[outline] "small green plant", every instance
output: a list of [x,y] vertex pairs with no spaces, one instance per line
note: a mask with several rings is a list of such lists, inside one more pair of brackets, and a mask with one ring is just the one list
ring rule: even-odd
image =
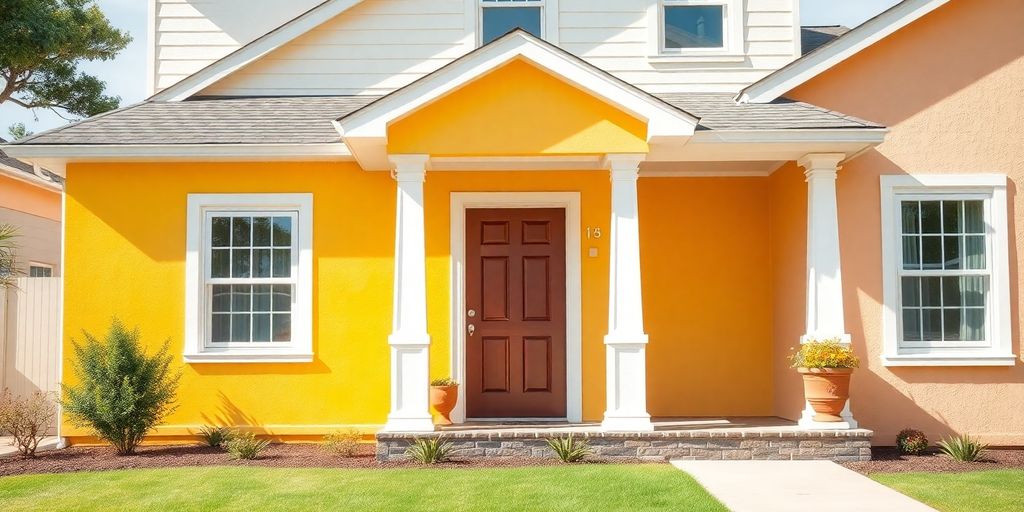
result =
[[322,444],[322,448],[327,451],[345,457],[351,457],[357,454],[362,437],[361,433],[355,430],[345,430],[326,435]]
[[232,457],[237,459],[252,460],[257,459],[260,453],[270,444],[269,440],[257,438],[254,433],[250,432],[234,433],[227,442],[227,450]]
[[5,432],[14,437],[14,444],[23,457],[34,457],[39,443],[45,436],[56,413],[56,407],[48,394],[38,391],[23,397],[14,396],[9,390],[4,390],[0,395],[0,436]]
[[112,444],[120,455],[131,455],[150,430],[157,425],[174,410],[173,404],[180,375],[170,369],[173,358],[169,351],[169,340],[153,354],[148,356],[143,346],[138,329],[129,332],[119,320],[115,319],[103,340],[83,331],[85,343],[74,343],[73,369],[79,384],[63,387],[62,406],[74,424],[91,428],[97,437]]
[[440,378],[432,380],[430,384],[432,386],[441,387],[454,386],[458,386],[458,382],[450,378]]
[[565,463],[576,463],[581,461],[592,453],[592,451],[587,440],[575,438],[571,433],[566,437],[556,437],[547,439],[546,442],[560,460]]
[[200,436],[204,443],[211,447],[220,448],[224,448],[230,440],[233,434],[232,430],[227,427],[209,426],[205,426],[200,429],[199,437]]
[[919,455],[925,452],[929,445],[929,441],[923,432],[913,429],[905,429],[900,431],[896,439],[897,448],[901,454],[912,455]]
[[802,344],[799,350],[789,357],[793,368],[834,369],[855,368],[859,367],[859,360],[848,345],[841,343],[838,338],[818,341],[812,341]]
[[433,438],[417,438],[409,447],[406,451],[406,455],[410,457],[414,460],[423,464],[434,464],[448,462],[450,454],[454,446],[441,436]]
[[984,452],[989,447],[971,438],[967,435],[963,435],[943,440],[937,443],[942,453],[947,456],[959,462],[975,462],[980,460]]

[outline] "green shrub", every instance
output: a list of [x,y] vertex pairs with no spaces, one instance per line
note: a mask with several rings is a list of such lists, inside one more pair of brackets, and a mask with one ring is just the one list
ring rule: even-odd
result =
[[138,329],[129,332],[120,321],[115,319],[103,341],[84,331],[85,344],[74,343],[73,369],[79,383],[72,386],[63,386],[63,407],[74,424],[91,428],[97,437],[111,443],[120,455],[132,454],[148,432],[174,410],[173,402],[180,374],[172,374],[170,367],[172,359],[167,342],[152,356],[146,354],[141,343]]
[[790,357],[793,368],[835,369],[859,367],[859,360],[848,345],[841,343],[839,339],[830,339],[819,341],[812,341],[802,344],[799,350]]
[[592,451],[587,440],[574,438],[571,433],[565,438],[560,437],[550,438],[546,440],[549,446],[560,460],[565,463],[574,463],[579,462],[592,453]]
[[943,454],[959,462],[974,462],[980,460],[984,452],[988,446],[970,438],[968,435],[964,435],[940,441],[938,445]]
[[252,460],[257,459],[260,453],[270,444],[269,440],[257,438],[254,433],[251,432],[233,433],[226,446],[227,450],[232,457],[237,459]]
[[4,390],[0,395],[0,434],[5,433],[13,436],[15,445],[22,456],[27,457],[34,457],[39,443],[46,435],[47,430],[51,425],[56,412],[55,405],[47,393],[37,391],[25,397],[16,397],[8,390]]
[[451,451],[453,447],[451,443],[441,437],[434,438],[419,438],[414,441],[406,451],[406,455],[423,464],[433,464],[447,462]]
[[450,378],[440,378],[432,380],[430,384],[431,386],[440,387],[454,386],[458,386],[458,382]]
[[204,443],[211,447],[224,448],[233,436],[232,430],[227,427],[209,426],[205,426],[200,429],[199,434]]
[[362,437],[361,433],[355,430],[347,430],[333,433],[326,435],[322,444],[322,448],[327,451],[345,457],[351,457],[357,454]]
[[929,441],[923,432],[913,429],[905,429],[898,433],[896,441],[899,452],[903,454],[912,455],[919,455],[925,452],[929,445]]

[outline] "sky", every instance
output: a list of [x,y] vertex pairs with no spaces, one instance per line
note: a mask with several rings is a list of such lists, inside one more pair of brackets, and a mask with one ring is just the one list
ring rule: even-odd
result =
[[[107,94],[119,96],[123,106],[145,100],[147,46],[146,35],[147,0],[98,0],[98,4],[116,28],[128,31],[135,40],[111,62],[85,62],[79,66],[82,70],[100,77],[107,85]],[[854,27],[897,3],[900,0],[801,0],[801,25],[842,25]],[[30,111],[9,103],[0,105],[0,137],[9,138],[7,128],[16,122],[24,123],[31,132],[38,132],[65,124],[67,121],[53,113],[41,110]]]

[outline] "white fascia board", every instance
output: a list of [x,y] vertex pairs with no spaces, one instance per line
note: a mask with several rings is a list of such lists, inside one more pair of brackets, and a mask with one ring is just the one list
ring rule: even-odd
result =
[[805,142],[826,143],[830,142],[841,143],[856,143],[879,144],[884,141],[885,137],[889,130],[885,128],[848,128],[844,129],[800,129],[778,130],[712,130],[696,132],[688,144],[741,143],[782,143]]
[[314,29],[360,3],[363,0],[328,0],[226,56],[149,98],[154,101],[182,101],[198,93],[217,82],[304,34]]
[[521,58],[549,72],[554,76],[647,122],[649,138],[668,137],[687,137],[693,134],[699,119],[632,88],[581,63],[567,57],[518,31],[509,35],[467,56],[339,121],[337,127],[345,140],[381,138],[386,140],[388,125],[466,85],[509,62]]
[[794,61],[741,91],[738,96],[739,103],[769,103],[852,56],[947,3],[950,0],[905,0],[895,6],[822,47]]
[[35,174],[28,174],[18,169],[4,165],[0,165],[0,174],[10,178],[51,192],[60,193],[62,189],[61,185],[47,180]]
[[81,161],[93,159],[116,160],[143,158],[178,160],[198,157],[259,159],[271,157],[282,158],[344,158],[353,156],[343,143],[322,143],[320,144],[178,144],[156,145],[25,145],[5,146],[4,151],[11,157],[31,159],[35,158],[62,159],[69,161]]

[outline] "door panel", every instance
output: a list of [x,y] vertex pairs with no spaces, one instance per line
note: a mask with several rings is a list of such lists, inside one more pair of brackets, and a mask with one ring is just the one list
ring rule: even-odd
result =
[[542,417],[563,418],[566,414],[565,209],[471,209],[466,211],[466,312],[466,381],[467,416],[471,418],[506,417]]

